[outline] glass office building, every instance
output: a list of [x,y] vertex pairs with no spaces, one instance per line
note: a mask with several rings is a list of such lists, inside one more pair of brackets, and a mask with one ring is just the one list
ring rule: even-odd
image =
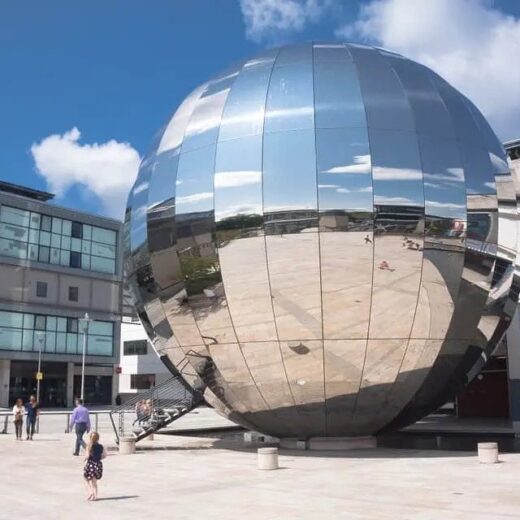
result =
[[169,359],[193,385],[206,384],[205,398],[230,418],[250,428],[283,437],[344,436],[367,435],[411,423],[437,408],[477,373],[503,337],[516,307],[517,197],[504,150],[485,119],[471,101],[428,68],[387,50],[351,44],[306,43],[273,49],[231,67],[194,90],[179,106],[145,157],[128,201],[125,225],[126,267],[140,316],[158,352]]
[[[86,357],[85,380],[85,398],[89,403],[110,404],[117,394],[118,382],[115,368],[119,363],[119,356],[122,274],[120,247],[121,225],[118,221],[72,211],[47,203],[52,194],[2,182],[0,186],[0,406],[8,406],[18,397],[25,399],[36,390],[37,361],[40,356],[43,376],[40,386],[40,399],[43,406],[72,406],[74,396],[80,395],[81,364],[84,345]],[[86,328],[81,321],[87,312],[91,319]]]
[[116,260],[116,245],[117,235],[114,230],[90,225],[80,222],[29,211],[5,205],[0,208],[0,254],[22,259],[106,273],[115,273]]

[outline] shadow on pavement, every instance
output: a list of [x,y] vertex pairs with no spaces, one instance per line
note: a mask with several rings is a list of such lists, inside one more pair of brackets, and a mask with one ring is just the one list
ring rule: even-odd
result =
[[96,502],[104,501],[119,500],[123,500],[130,499],[139,498],[139,495],[130,495],[126,496],[122,496],[106,497],[98,498],[97,497]]

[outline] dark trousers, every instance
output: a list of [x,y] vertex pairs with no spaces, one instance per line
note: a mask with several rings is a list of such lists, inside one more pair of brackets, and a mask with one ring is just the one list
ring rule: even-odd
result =
[[32,438],[35,432],[36,418],[37,417],[28,417],[26,420],[26,432],[28,437]]
[[20,438],[22,437],[22,433],[23,419],[19,419],[21,420],[15,420],[14,422],[15,428],[16,438]]
[[84,449],[86,448],[86,444],[84,440],[83,441],[83,436],[87,430],[87,426],[86,423],[76,423],[75,428],[76,437],[75,450],[74,454],[79,455],[80,447],[81,445]]

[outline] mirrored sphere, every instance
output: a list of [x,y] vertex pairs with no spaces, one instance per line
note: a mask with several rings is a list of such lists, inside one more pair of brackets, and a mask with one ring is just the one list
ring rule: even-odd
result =
[[475,105],[430,69],[390,51],[353,44],[306,43],[267,50],[218,74],[188,95],[159,134],[142,164],[128,200],[125,223],[126,271],[136,308],[156,350],[173,373],[180,372],[191,385],[203,390],[207,401],[231,419],[251,429],[282,437],[341,436],[366,435],[409,424],[437,408],[474,376],[503,337],[516,303],[516,194],[502,146]]

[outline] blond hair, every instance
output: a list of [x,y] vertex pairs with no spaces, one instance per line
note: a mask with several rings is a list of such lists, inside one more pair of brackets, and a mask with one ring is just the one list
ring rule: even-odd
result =
[[100,437],[98,432],[92,431],[90,434],[89,439],[88,446],[87,444],[87,449],[89,452],[93,445],[97,444],[99,440],[99,436]]

